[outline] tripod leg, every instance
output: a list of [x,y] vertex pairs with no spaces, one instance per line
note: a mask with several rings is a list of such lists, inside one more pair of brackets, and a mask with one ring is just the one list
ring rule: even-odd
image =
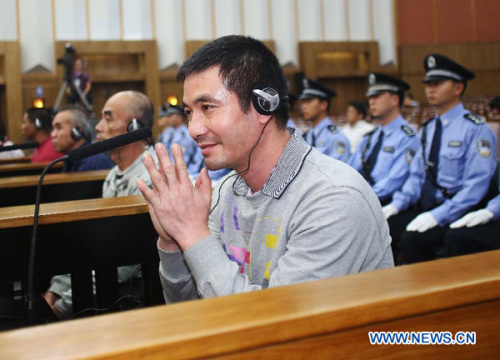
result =
[[74,87],[80,98],[80,99],[84,105],[88,112],[92,112],[93,108],[91,104],[87,101],[86,97],[81,90],[81,89],[75,86],[76,87]]
[[55,114],[59,108],[65,91],[68,85],[68,82],[65,80],[62,84],[57,97],[53,110],[54,115]]

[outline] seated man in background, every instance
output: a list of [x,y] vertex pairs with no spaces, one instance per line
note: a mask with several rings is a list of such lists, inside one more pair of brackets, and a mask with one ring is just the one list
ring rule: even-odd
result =
[[[91,141],[91,131],[87,114],[81,109],[72,105],[67,105],[60,108],[52,123],[53,129],[51,133],[52,141],[55,150],[61,153],[66,154],[72,150],[89,145]],[[114,164],[104,153],[100,153],[74,162],[66,161],[62,172],[88,171],[92,170],[111,169]]]
[[[203,158],[201,155],[201,151],[197,144],[189,134],[188,128],[186,124],[184,109],[179,106],[170,105],[167,111],[167,115],[169,119],[169,122],[174,129],[173,136],[171,140],[170,145],[175,143],[181,146],[183,151],[184,159],[191,177],[197,177],[203,167]],[[173,155],[169,147],[167,150],[169,153],[172,160],[173,160]]]
[[420,145],[420,140],[411,126],[402,118],[401,111],[405,91],[409,89],[409,85],[405,82],[389,75],[378,73],[372,73],[368,75],[369,85],[367,96],[369,100],[370,112],[374,122],[377,126],[374,130],[365,135],[363,140],[349,162],[352,167],[359,171],[372,187],[382,204],[389,203],[394,193],[402,187],[410,172],[410,165]]
[[[143,126],[152,126],[154,118],[153,107],[148,97],[141,93],[134,91],[124,91],[111,96],[103,107],[101,121],[96,125],[97,137],[98,141],[106,140],[137,129]],[[114,197],[140,194],[136,184],[137,179],[142,179],[143,183],[150,185],[151,181],[141,159],[145,151],[155,158],[154,149],[143,141],[139,141],[111,150],[111,159],[115,165],[111,170],[105,180],[103,187],[103,197]],[[71,278],[67,275],[60,275],[53,278],[49,289],[45,294],[45,299],[59,318],[69,318],[72,314]],[[118,281],[122,283],[140,275],[140,265],[118,267]]]
[[[287,129],[288,112],[286,79],[277,58],[263,43],[250,37],[232,35],[220,38],[200,48],[180,67],[178,79],[184,82],[184,103],[189,122],[189,131],[202,150],[206,167],[192,186],[180,145],[172,145],[175,167],[162,144],[156,145],[160,169],[149,154],[145,154],[144,162],[153,182],[153,189],[139,179],[138,185],[148,204],[151,217],[159,236],[160,272],[166,302],[221,296],[384,268],[393,266],[388,229],[379,201],[364,179],[348,165],[324,155],[309,145],[294,132]],[[224,168],[234,169],[213,192],[207,170],[218,170]]]
[[422,145],[411,166],[410,175],[400,191],[395,193],[391,203],[382,208],[389,223],[395,249],[401,240],[400,246],[406,264],[435,259],[437,250],[443,246],[445,233],[449,225],[479,204],[487,192],[496,163],[495,151],[497,139],[484,119],[465,109],[461,101],[467,85],[467,81],[475,77],[474,73],[447,57],[437,54],[430,54],[424,60],[426,75],[424,80],[426,96],[429,104],[436,107],[437,114],[422,125],[420,131]]
[[310,124],[310,128],[303,136],[306,142],[317,149],[324,154],[347,163],[350,156],[350,144],[348,139],[338,127],[332,123],[328,115],[332,98],[336,96],[336,92],[311,79],[303,78],[303,90],[299,97],[301,101],[301,108],[304,120]]
[[53,146],[51,135],[50,137],[52,123],[50,114],[47,109],[31,108],[24,113],[21,128],[23,136],[27,141],[35,141],[39,143],[39,147],[35,149],[32,155],[31,160],[32,163],[48,163],[65,155],[56,151]]
[[341,129],[348,139],[351,145],[351,154],[354,154],[358,148],[358,147],[364,136],[375,128],[375,126],[365,120],[367,117],[367,103],[358,101],[353,101],[349,103],[349,105],[346,114],[347,123]]
[[[5,127],[2,119],[0,119],[0,147],[10,146],[14,145],[7,137]],[[23,157],[25,156],[24,152],[20,149],[15,150],[7,151],[0,152],[0,159],[17,158]]]

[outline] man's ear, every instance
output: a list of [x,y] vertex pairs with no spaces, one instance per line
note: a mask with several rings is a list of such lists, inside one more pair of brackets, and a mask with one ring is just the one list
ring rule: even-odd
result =
[[460,82],[454,82],[454,92],[456,96],[461,96],[461,95],[463,92],[465,87],[464,83]]
[[255,111],[256,114],[259,122],[260,124],[264,125],[270,121],[272,119],[273,115],[265,115],[258,113],[254,108],[253,111]]
[[320,99],[317,100],[320,102],[320,107],[322,111],[327,111],[328,107],[328,101]]

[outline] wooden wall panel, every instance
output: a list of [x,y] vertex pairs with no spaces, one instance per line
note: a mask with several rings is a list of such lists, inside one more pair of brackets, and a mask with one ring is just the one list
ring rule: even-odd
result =
[[497,0],[476,0],[476,7],[475,9],[476,13],[477,35],[477,41],[489,41],[500,40],[500,2]]
[[394,0],[397,15],[396,24],[397,37],[400,45],[407,45],[441,43],[483,41],[500,41],[500,1],[495,0]]
[[397,1],[399,32],[399,43],[408,45],[413,44],[432,43],[436,41],[435,37],[433,21],[433,4],[434,0],[421,0],[417,1],[413,0],[401,0]]
[[440,43],[461,42],[469,42],[475,40],[475,28],[473,25],[473,19],[471,15],[471,0],[440,0],[436,2],[436,10],[437,20],[436,24],[437,28],[438,39]]
[[0,106],[4,107],[1,114],[5,116],[4,121],[8,135],[11,141],[17,143],[22,140],[20,124],[21,124],[22,108],[21,66],[20,47],[19,43],[15,42],[0,42],[0,55],[1,61],[0,74],[1,98],[5,99]]

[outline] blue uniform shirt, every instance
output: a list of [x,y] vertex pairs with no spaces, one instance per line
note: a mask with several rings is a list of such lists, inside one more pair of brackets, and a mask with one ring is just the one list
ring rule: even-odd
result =
[[304,134],[305,141],[316,148],[321,152],[326,155],[345,162],[349,161],[350,155],[350,142],[340,129],[332,123],[328,117],[325,117],[316,127],[312,128]]
[[370,146],[366,151],[364,156],[366,160],[373,151],[381,132],[384,132],[382,143],[376,162],[371,172],[371,176],[374,182],[372,187],[379,199],[383,201],[388,199],[398,190],[402,187],[410,172],[410,165],[415,155],[420,148],[420,138],[400,114],[394,121],[384,127],[379,125],[372,133],[365,135],[358,148],[348,163],[359,172],[362,168],[362,154],[371,135]]
[[[442,128],[442,134],[437,175],[437,183],[454,195],[450,198],[445,198],[440,190],[436,189],[436,198],[441,204],[429,212],[437,219],[439,226],[443,226],[456,220],[481,201],[487,192],[496,163],[495,149],[497,140],[490,127],[481,119],[477,115],[473,115],[460,103],[441,116]],[[422,151],[418,151],[410,170],[411,174],[401,190],[394,195],[392,203],[399,211],[403,211],[409,206],[416,203],[421,195],[421,189],[425,179],[425,172]],[[426,123],[426,134],[425,155],[428,160],[432,142],[437,116]]]
[[158,142],[159,142],[163,143],[169,155],[171,155],[170,150],[170,148],[172,144],[173,137],[175,133],[175,131],[174,127],[170,126],[163,131],[158,138]]
[[[201,170],[203,166],[203,158],[201,155],[201,151],[196,142],[189,134],[188,127],[184,124],[183,124],[175,130],[172,140],[172,144],[176,143],[180,145],[183,151],[184,159],[187,165],[188,173],[192,176],[197,176]],[[173,159],[172,154],[169,156]]]

